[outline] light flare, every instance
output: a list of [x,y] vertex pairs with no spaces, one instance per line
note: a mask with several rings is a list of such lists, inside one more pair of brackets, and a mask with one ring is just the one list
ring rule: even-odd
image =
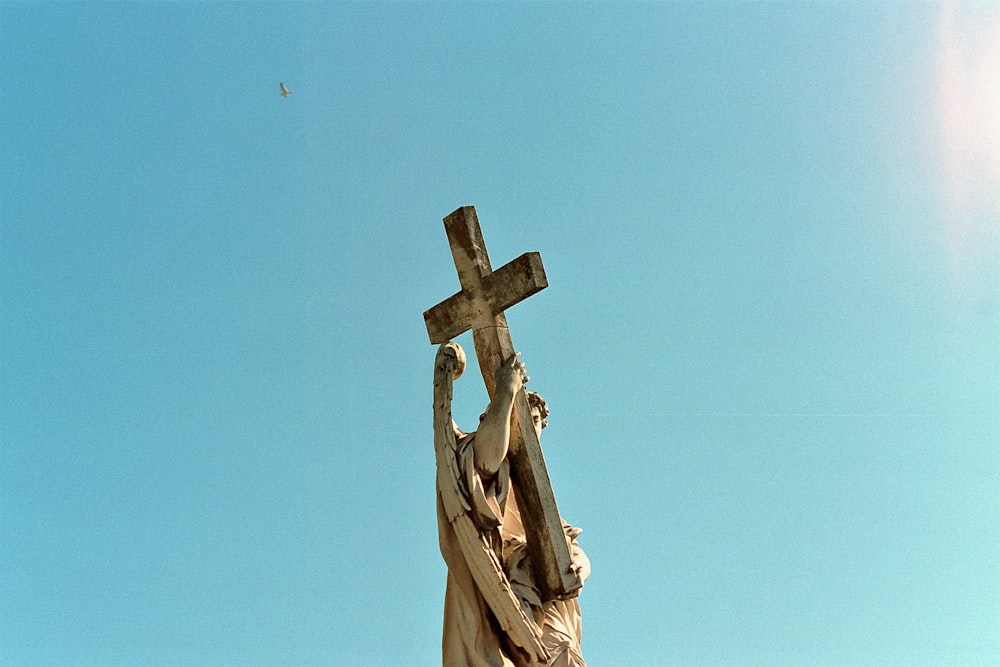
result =
[[948,250],[953,270],[958,277],[970,278],[975,266],[985,260],[988,265],[1000,263],[1000,6],[987,3],[971,5],[948,2],[942,4],[939,22],[938,79],[940,125],[943,155],[944,199]]

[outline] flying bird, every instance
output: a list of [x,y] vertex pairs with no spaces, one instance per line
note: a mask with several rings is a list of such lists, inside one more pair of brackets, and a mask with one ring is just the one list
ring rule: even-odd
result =
[[280,89],[280,93],[282,97],[286,97],[291,94],[291,91],[287,89],[285,85],[284,84],[279,82]]

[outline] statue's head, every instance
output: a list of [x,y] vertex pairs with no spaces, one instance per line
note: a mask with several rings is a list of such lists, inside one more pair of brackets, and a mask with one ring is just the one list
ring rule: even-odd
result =
[[547,426],[547,418],[549,415],[549,410],[546,402],[538,393],[530,391],[526,391],[529,408],[531,409],[532,419],[535,428],[536,434],[540,436],[541,430]]
[[[536,432],[536,436],[540,437],[541,430],[547,426],[547,418],[549,415],[549,410],[546,402],[538,393],[526,390],[525,392],[532,417],[532,422]],[[485,412],[480,415],[479,420],[482,421],[486,415]]]

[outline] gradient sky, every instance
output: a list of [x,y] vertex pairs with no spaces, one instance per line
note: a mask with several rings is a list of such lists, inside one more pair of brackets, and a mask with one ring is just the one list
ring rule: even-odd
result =
[[[553,414],[542,441],[560,510],[582,533],[594,572],[583,593],[584,651],[591,665],[1000,665],[1000,8],[995,4],[876,3],[512,3],[55,4],[2,2],[0,14],[0,663],[14,665],[438,665],[445,568],[437,548],[431,409],[432,362],[421,313],[459,289],[441,219],[460,205],[476,205],[495,267],[531,249],[541,252],[551,286],[508,312],[513,339]],[[487,398],[474,371],[456,383],[456,419],[470,430]]]

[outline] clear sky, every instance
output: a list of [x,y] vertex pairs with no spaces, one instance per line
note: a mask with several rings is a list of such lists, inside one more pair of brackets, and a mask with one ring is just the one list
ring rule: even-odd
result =
[[[551,286],[508,312],[513,339],[553,414],[542,441],[560,510],[582,533],[594,572],[583,593],[584,651],[591,665],[1000,665],[1000,8],[996,4],[494,3],[2,3],[0,17],[0,663],[14,665],[433,665],[438,661],[445,569],[437,547],[431,411],[432,362],[421,313],[459,289],[441,219],[460,205],[476,205],[495,267],[531,249],[541,253]],[[487,398],[474,371],[456,383],[456,418],[471,430]]]

